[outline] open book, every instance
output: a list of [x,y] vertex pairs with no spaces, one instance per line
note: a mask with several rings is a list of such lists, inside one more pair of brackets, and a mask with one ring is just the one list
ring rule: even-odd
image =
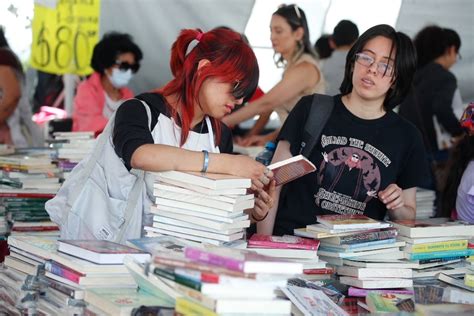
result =
[[275,180],[277,186],[285,184],[305,175],[312,172],[316,171],[316,168],[312,162],[302,155],[298,155],[272,164],[267,167],[273,171]]

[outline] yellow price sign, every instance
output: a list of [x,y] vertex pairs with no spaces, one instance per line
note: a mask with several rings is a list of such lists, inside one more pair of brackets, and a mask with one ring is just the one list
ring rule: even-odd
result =
[[93,49],[99,39],[99,26],[100,0],[70,1],[57,0],[55,8],[48,7],[35,3],[33,23],[32,24],[33,36],[31,60],[32,67],[45,72],[59,74],[71,74],[86,75],[93,72],[90,63]]

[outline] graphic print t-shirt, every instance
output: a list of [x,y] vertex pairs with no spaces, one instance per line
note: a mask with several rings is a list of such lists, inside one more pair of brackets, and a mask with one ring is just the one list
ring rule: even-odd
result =
[[[417,186],[427,173],[426,164],[421,136],[415,127],[390,110],[381,118],[370,120],[362,119],[352,114],[344,105],[339,95],[334,97],[335,107],[323,130],[320,138],[309,158],[319,170],[288,184],[282,189],[274,231],[274,235],[292,234],[294,228],[300,228],[316,222],[316,216],[323,214],[361,214],[380,220],[384,219],[387,210],[385,205],[376,196],[391,183],[395,183],[404,190]],[[290,150],[293,156],[299,154],[304,126],[310,111],[312,95],[301,99],[282,127],[278,140],[287,140],[290,144]]]

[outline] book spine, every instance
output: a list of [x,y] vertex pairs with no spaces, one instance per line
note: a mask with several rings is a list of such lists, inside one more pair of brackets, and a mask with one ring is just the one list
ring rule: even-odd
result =
[[186,258],[200,262],[221,267],[224,267],[231,270],[239,271],[243,272],[244,268],[244,261],[232,258],[225,257],[198,249],[194,248],[185,248],[185,251],[184,251]]
[[452,256],[454,257],[436,258],[420,260],[419,259],[418,264],[423,264],[436,263],[449,261],[458,260],[466,258],[465,256]]
[[361,297],[366,297],[369,293],[390,294],[397,294],[414,295],[414,291],[412,290],[381,290],[383,289],[375,290],[369,290],[360,288],[350,287],[349,286],[348,292],[348,296]]
[[200,291],[201,289],[201,282],[192,279],[184,276],[183,275],[179,275],[168,269],[164,269],[156,267],[153,271],[155,275],[168,279],[182,285],[195,290]]
[[200,304],[209,309],[214,310],[216,306],[216,300],[213,299],[203,294],[199,291],[190,288],[177,283],[175,283],[174,288],[180,293],[194,301],[196,301]]
[[397,240],[393,238],[391,239],[387,239],[372,241],[359,243],[347,245],[345,245],[339,249],[352,250],[353,250],[361,248],[368,247],[372,246],[389,244],[397,242],[395,241]]
[[420,253],[433,252],[446,251],[463,250],[467,249],[467,240],[455,240],[457,241],[438,242],[434,243],[418,244],[414,244],[406,247],[405,251],[412,253]]
[[430,259],[441,258],[454,257],[467,256],[469,251],[465,250],[460,250],[458,251],[445,251],[437,252],[423,253],[407,254],[407,259],[412,260],[421,260]]
[[211,310],[203,306],[198,303],[188,299],[180,297],[182,298],[176,298],[176,304],[175,311],[180,314],[185,315],[190,315],[211,316],[217,316],[217,314]]
[[319,242],[315,242],[314,244],[296,243],[291,243],[275,242],[259,240],[249,240],[248,243],[249,248],[253,247],[258,248],[265,248],[286,249],[292,249],[313,250],[317,250],[319,246]]
[[45,270],[51,273],[67,279],[71,281],[79,284],[80,280],[80,278],[84,276],[83,274],[79,274],[71,270],[69,270],[50,261],[46,261],[45,264]]
[[391,229],[389,230],[381,231],[369,232],[353,235],[343,236],[339,237],[341,246],[342,245],[346,245],[355,244],[363,242],[368,242],[372,241],[379,240],[391,239],[396,237],[398,233],[396,229]]

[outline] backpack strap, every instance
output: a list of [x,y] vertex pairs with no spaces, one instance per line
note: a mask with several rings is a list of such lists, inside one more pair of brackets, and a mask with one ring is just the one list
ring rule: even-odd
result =
[[[144,170],[135,169],[131,169],[130,173],[134,174],[137,177],[129,194],[126,207],[124,211],[124,220],[120,229],[120,230],[115,239],[115,242],[123,243],[123,238],[129,224],[138,200],[142,192],[145,174]],[[151,115],[151,111],[148,105],[144,100],[140,100],[144,107],[147,113],[148,119],[148,126],[151,132],[151,123],[152,119]]]
[[318,94],[314,94],[308,118],[304,127],[304,131],[300,149],[300,153],[306,157],[309,157],[317,142],[318,141],[323,129],[331,114],[333,110],[334,106],[334,98],[331,96]]

